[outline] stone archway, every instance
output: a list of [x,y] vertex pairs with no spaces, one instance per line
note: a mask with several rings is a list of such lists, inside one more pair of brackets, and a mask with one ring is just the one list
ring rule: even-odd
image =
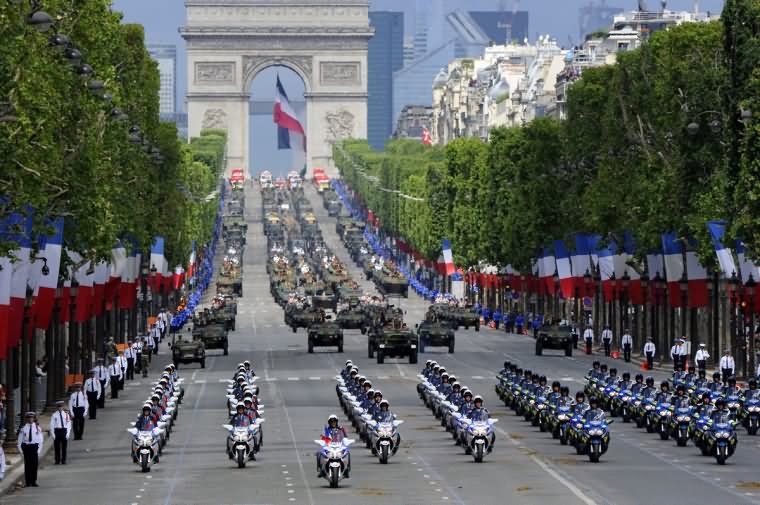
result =
[[186,0],[187,24],[179,30],[187,42],[188,74],[187,112],[189,136],[197,136],[204,127],[224,128],[228,130],[228,166],[233,167],[248,167],[249,106],[251,82],[262,69],[275,65],[287,66],[304,80],[307,114],[307,163],[309,169],[318,166],[332,170],[331,146],[334,141],[349,137],[366,138],[367,110],[367,43],[373,32],[369,25],[368,0]]

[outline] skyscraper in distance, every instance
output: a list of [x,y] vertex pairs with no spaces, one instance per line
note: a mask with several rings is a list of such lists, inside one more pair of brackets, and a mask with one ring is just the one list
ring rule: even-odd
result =
[[147,44],[147,49],[152,58],[157,62],[160,75],[160,89],[159,93],[160,101],[160,107],[159,111],[161,116],[164,120],[174,121],[177,112],[176,101],[176,96],[177,76],[176,72],[177,62],[177,51],[175,45],[165,44]]
[[370,24],[374,29],[376,34],[368,42],[368,118],[367,129],[368,141],[373,148],[379,150],[383,148],[386,141],[393,133],[393,74],[404,66],[404,14],[400,12],[371,11],[369,14]]

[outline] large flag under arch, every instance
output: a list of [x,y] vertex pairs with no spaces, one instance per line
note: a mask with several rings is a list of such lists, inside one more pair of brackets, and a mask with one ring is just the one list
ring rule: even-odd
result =
[[305,132],[294,110],[290,105],[288,97],[280,80],[278,74],[276,84],[276,99],[273,112],[273,120],[278,126],[278,149],[291,149],[291,134],[298,136],[302,139],[303,148],[305,151]]

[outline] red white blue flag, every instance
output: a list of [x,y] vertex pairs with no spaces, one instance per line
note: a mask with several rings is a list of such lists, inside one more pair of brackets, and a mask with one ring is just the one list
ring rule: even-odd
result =
[[291,149],[291,135],[296,135],[301,136],[305,151],[305,132],[294,110],[291,106],[287,95],[278,76],[277,75],[276,88],[276,97],[273,114],[273,120],[278,126],[278,149]]
[[442,250],[445,267],[445,271],[447,276],[454,274],[456,270],[453,260],[453,256],[451,248],[451,244],[448,239],[444,239],[442,243]]

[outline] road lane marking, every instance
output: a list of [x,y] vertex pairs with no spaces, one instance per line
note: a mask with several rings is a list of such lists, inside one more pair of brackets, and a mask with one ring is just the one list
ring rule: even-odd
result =
[[290,381],[298,381],[301,379],[298,377],[288,377],[287,380]]
[[[544,471],[574,494],[577,498],[587,505],[598,505],[597,502],[592,499],[568,479],[564,477],[535,455],[529,455],[528,457]],[[520,443],[511,437],[507,432],[500,428],[495,429],[515,446],[519,447]]]
[[199,380],[195,380],[194,383],[197,384],[205,384],[207,381],[205,379],[201,379]]
[[484,378],[485,377],[478,375],[474,375],[476,376],[471,376],[471,379],[476,380],[483,380]]
[[319,377],[309,377],[309,380],[314,381],[319,381],[322,379]]

